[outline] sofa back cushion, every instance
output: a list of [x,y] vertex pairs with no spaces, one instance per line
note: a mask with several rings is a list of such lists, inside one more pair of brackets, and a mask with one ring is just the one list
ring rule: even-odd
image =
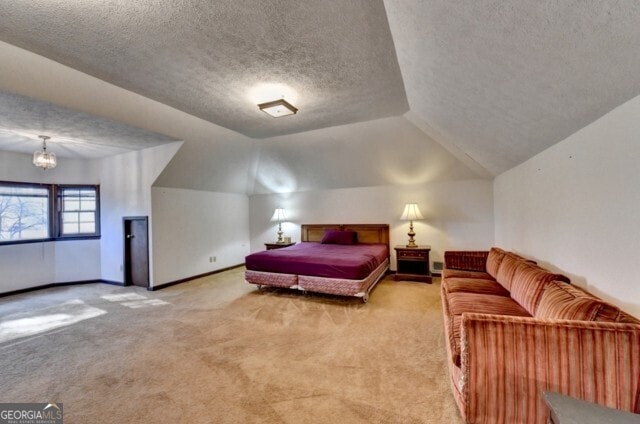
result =
[[537,308],[546,285],[553,281],[560,281],[569,282],[568,278],[559,274],[555,274],[533,264],[525,262],[522,262],[516,266],[511,283],[511,297],[531,314],[535,316]]
[[496,274],[496,279],[503,287],[509,291],[511,291],[511,285],[514,274],[517,266],[524,262],[527,262],[531,264],[536,264],[532,261],[528,261],[522,257],[514,253],[505,251],[503,258],[500,262],[498,270]]
[[471,271],[484,272],[486,271],[487,257],[489,252],[485,251],[445,251],[444,256],[444,264],[446,269],[453,269]]
[[629,323],[640,324],[640,320],[639,320],[623,311],[616,306],[606,302],[600,300],[600,307],[595,316],[594,321],[614,322],[621,323]]
[[501,263],[505,255],[505,251],[501,249],[496,247],[492,247],[489,252],[487,259],[486,268],[487,273],[497,280],[498,271]]
[[597,313],[600,309],[601,303],[598,299],[576,289],[569,284],[558,281],[554,281],[547,284],[544,289],[540,302],[536,311],[535,317],[543,319],[562,319],[591,321],[595,319]]
[[639,320],[621,310],[616,306],[606,302],[579,288],[573,285],[558,281],[555,281],[546,285],[535,315],[536,317],[546,319],[563,319],[586,320],[606,322],[629,323],[640,324]]

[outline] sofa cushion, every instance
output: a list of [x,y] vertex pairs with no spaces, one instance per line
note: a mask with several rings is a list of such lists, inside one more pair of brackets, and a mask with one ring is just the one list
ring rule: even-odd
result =
[[596,297],[590,293],[574,285],[568,284],[564,284],[560,286],[567,292],[571,294],[575,297],[587,297],[595,299],[599,302],[600,308],[597,310],[593,319],[595,321],[631,323],[640,323],[640,320],[624,312],[616,306],[606,302],[601,299]]
[[491,275],[485,272],[454,269],[447,269],[449,268],[443,270],[442,276],[443,280],[451,278],[463,278],[492,279]]
[[466,278],[448,278],[442,281],[442,285],[447,293],[461,292],[485,294],[501,296],[508,296],[510,295],[508,291],[494,280],[492,279]]
[[553,281],[560,281],[569,282],[568,278],[562,275],[553,273],[530,263],[522,262],[516,266],[511,283],[511,297],[528,311],[531,315],[535,315],[536,310],[545,287],[549,283]]
[[518,316],[530,316],[527,311],[510,298],[511,297],[460,292],[448,293],[442,298],[445,303],[445,310],[449,315],[445,320],[448,326],[448,334],[453,363],[460,367],[461,359],[461,343],[460,345],[462,313],[477,313]]
[[[559,319],[571,319],[588,320],[608,322],[631,323],[640,324],[640,320],[626,313],[617,307],[598,298],[576,286],[563,282],[558,281],[550,283],[546,286],[535,316],[540,318]],[[570,303],[566,305],[553,305],[564,301]],[[588,305],[592,305],[594,309],[592,315]]]
[[527,262],[531,264],[535,264],[535,261],[529,261],[522,257],[518,255],[511,252],[505,252],[502,260],[500,263],[496,277],[496,279],[503,287],[509,291],[511,291],[511,285],[514,274],[517,267],[522,263]]
[[599,303],[600,307],[596,312],[593,321],[595,321],[629,323],[640,324],[640,320],[626,313],[616,306],[611,304],[576,286],[571,284],[562,284],[558,283],[565,291],[576,297],[587,297],[595,299]]
[[593,298],[599,300],[597,297],[575,285],[564,282],[558,281],[557,284],[566,292],[574,297],[588,297]]
[[640,324],[640,320],[639,320],[623,311],[616,306],[611,304],[604,301],[600,301],[600,307],[596,313],[593,321],[617,322],[618,323],[631,323]]
[[536,311],[535,317],[545,319],[557,319],[580,320],[590,321],[594,319],[601,306],[601,302],[597,299],[586,294],[573,290],[570,284],[558,281],[554,281],[547,284],[544,289],[540,302]]
[[472,313],[500,315],[523,316],[532,316],[521,306],[509,297],[484,294],[459,292],[456,292],[447,294],[450,315],[460,315],[466,312]]
[[488,274],[494,279],[497,279],[498,271],[501,263],[505,255],[505,251],[501,249],[496,247],[492,247],[489,252],[487,259],[486,269]]

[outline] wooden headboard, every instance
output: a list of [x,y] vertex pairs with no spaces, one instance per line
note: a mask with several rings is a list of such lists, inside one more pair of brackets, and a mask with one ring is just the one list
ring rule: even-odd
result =
[[357,231],[358,236],[358,243],[380,243],[389,245],[389,224],[303,224],[301,227],[301,242],[320,242],[324,235],[325,230]]

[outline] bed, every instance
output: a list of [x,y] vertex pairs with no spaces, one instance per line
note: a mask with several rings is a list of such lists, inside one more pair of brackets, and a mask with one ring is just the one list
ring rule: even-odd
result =
[[301,242],[289,247],[258,252],[247,256],[245,260],[245,280],[261,288],[264,286],[285,288],[310,292],[357,297],[367,302],[371,291],[388,270],[389,264],[389,226],[385,224],[334,224],[328,225],[306,224],[301,226]]

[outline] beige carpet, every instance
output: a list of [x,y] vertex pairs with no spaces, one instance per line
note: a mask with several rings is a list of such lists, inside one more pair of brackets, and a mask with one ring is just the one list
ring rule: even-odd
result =
[[260,291],[244,282],[242,267],[155,292],[97,284],[50,289],[0,299],[0,402],[64,402],[65,423],[369,423],[461,423],[448,383],[438,281],[432,285],[384,280],[373,291],[369,302],[269,289]]

